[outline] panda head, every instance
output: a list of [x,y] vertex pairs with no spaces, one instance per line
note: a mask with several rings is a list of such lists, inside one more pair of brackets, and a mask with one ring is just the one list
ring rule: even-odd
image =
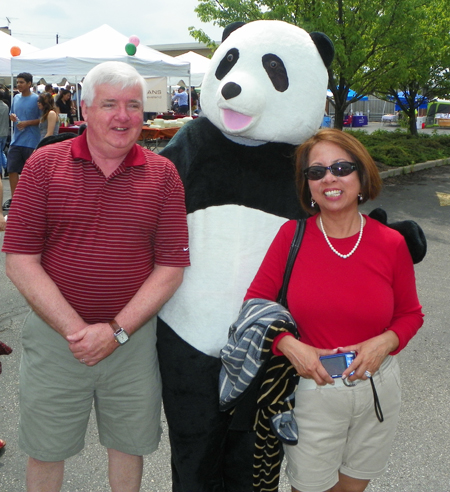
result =
[[280,21],[261,20],[247,24],[237,23],[224,31],[224,39],[212,58],[210,66],[204,77],[201,92],[201,102],[203,114],[228,137],[238,142],[250,144],[269,142],[280,142],[298,145],[314,134],[321,124],[324,114],[328,79],[327,68],[331,63],[334,52],[332,42],[322,33],[309,34],[299,27]]

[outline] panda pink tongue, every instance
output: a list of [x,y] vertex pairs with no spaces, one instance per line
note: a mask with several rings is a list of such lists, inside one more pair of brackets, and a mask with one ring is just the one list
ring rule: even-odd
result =
[[225,125],[231,130],[238,130],[248,125],[251,121],[253,117],[247,116],[229,109],[223,109],[223,116]]

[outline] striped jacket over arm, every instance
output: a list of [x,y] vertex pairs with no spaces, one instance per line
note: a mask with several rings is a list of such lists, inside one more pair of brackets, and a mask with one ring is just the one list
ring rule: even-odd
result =
[[280,440],[287,444],[297,444],[297,427],[293,416],[294,394],[298,381],[298,374],[286,357],[272,355],[271,348],[273,341],[277,335],[287,331],[298,337],[295,323],[289,311],[278,303],[261,299],[250,299],[243,304],[238,319],[230,327],[228,344],[221,350],[222,367],[219,384],[220,398],[220,408],[224,411],[244,404],[247,395],[256,399],[256,414],[254,418],[254,428],[257,434],[255,446],[254,473],[254,492],[277,491],[282,457],[280,453]]

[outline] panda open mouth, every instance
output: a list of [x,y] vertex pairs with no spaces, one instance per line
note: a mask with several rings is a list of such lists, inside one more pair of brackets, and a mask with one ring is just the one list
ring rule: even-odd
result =
[[252,122],[253,118],[249,116],[243,114],[229,109],[222,109],[223,119],[225,125],[228,129],[233,130],[239,130],[248,126]]

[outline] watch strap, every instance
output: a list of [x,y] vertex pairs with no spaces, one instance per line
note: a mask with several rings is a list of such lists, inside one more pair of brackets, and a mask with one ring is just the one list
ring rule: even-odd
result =
[[125,343],[129,340],[129,336],[127,332],[114,320],[113,320],[109,322],[108,322],[113,330],[114,334],[115,341],[121,345]]
[[114,318],[113,320],[112,320],[108,322],[111,327],[115,333],[121,330],[122,328],[117,322]]

